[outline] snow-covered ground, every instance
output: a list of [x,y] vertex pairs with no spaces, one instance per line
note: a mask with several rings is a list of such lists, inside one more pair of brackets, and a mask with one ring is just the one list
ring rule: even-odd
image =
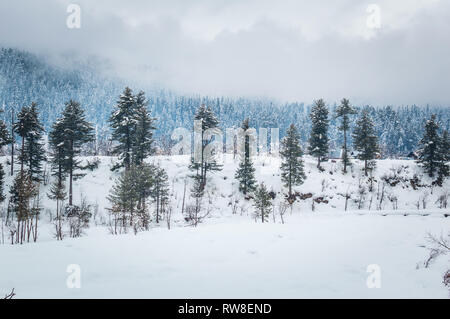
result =
[[[224,164],[224,170],[215,174],[208,182],[205,206],[212,214],[196,228],[188,227],[181,216],[181,205],[188,158],[181,156],[165,157],[161,156],[150,159],[161,164],[168,171],[172,196],[173,216],[172,230],[168,230],[164,223],[152,226],[151,231],[117,236],[110,235],[105,224],[108,219],[106,197],[118,174],[109,171],[113,159],[104,157],[99,168],[75,183],[75,203],[83,196],[95,207],[91,226],[83,237],[74,239],[66,238],[60,243],[53,238],[53,228],[49,222],[56,204],[45,197],[46,187],[42,190],[43,213],[41,217],[38,243],[19,245],[0,244],[0,296],[15,288],[18,298],[236,298],[349,298],[353,297],[370,298],[448,298],[449,292],[442,282],[443,273],[450,268],[448,256],[444,256],[427,268],[421,266],[428,256],[426,236],[429,232],[435,235],[446,234],[450,231],[450,209],[440,209],[437,199],[449,189],[449,181],[442,187],[421,187],[414,191],[409,180],[417,173],[422,185],[431,183],[413,161],[387,160],[377,161],[373,191],[359,203],[358,185],[366,183],[358,160],[347,175],[342,175],[339,163],[324,163],[325,172],[318,172],[314,159],[306,157],[305,171],[308,177],[304,184],[295,189],[302,194],[312,193],[312,197],[298,202],[285,214],[285,225],[277,214],[277,202],[282,199],[278,157],[262,157],[255,159],[256,177],[276,193],[275,214],[266,225],[254,221],[251,203],[238,194],[234,174],[237,164],[229,157]],[[394,186],[385,186],[385,200],[379,205],[376,192],[382,189],[381,176],[395,172],[404,178]],[[68,288],[66,279],[71,278],[67,270],[68,265],[78,265],[81,272],[81,288]],[[369,265],[378,265],[381,288],[368,288],[366,279],[374,273],[366,272]],[[348,210],[344,212],[345,194],[352,194],[348,202]],[[321,197],[329,203],[315,203],[313,212],[313,200]],[[233,215],[233,206],[237,208]]]

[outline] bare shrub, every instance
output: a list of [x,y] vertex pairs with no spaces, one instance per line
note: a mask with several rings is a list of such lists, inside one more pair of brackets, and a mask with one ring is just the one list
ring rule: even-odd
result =
[[164,210],[164,215],[167,227],[170,231],[171,227],[171,218],[173,210],[172,206],[171,205],[167,205],[169,206]]
[[69,236],[73,238],[75,237],[79,237],[83,234],[83,230],[89,227],[89,222],[92,215],[91,210],[91,206],[87,204],[86,199],[82,198],[80,206],[74,205],[67,205],[65,208],[65,215],[67,219],[69,227]]
[[287,210],[290,205],[288,203],[284,202],[280,202],[278,206],[278,210],[282,223],[283,225],[284,223],[284,216]]
[[442,209],[443,209],[447,208],[448,202],[448,198],[449,196],[448,191],[445,191],[445,192],[441,194],[436,202],[437,203],[439,203],[439,208]]
[[209,209],[205,212],[203,212],[203,210],[201,206],[196,204],[190,204],[192,205],[187,205],[185,209],[185,221],[189,223],[190,226],[197,227],[198,224],[202,222],[204,218],[205,218],[210,214],[210,210]]
[[11,292],[8,294],[4,296],[6,297],[2,298],[6,300],[12,299],[16,294],[15,293],[14,287]]
[[428,234],[427,239],[430,245],[427,247],[430,252],[429,256],[425,262],[424,263],[424,268],[428,268],[430,264],[436,260],[439,256],[444,255],[450,253],[450,234],[449,232],[446,239],[442,234],[440,237],[433,236],[432,234]]

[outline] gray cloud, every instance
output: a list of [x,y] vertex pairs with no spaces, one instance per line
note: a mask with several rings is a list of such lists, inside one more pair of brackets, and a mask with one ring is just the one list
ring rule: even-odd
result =
[[157,1],[81,0],[76,2],[82,7],[82,28],[76,31],[66,28],[66,7],[71,1],[56,0],[36,1],[19,1],[3,0],[0,4],[0,38],[3,45],[23,48],[32,51],[56,56],[62,53],[80,57],[97,56],[109,61],[117,73],[127,78],[160,85],[183,92],[219,95],[271,96],[285,100],[298,100],[308,102],[321,96],[331,102],[346,96],[358,103],[383,104],[422,104],[429,103],[449,105],[450,93],[448,87],[450,72],[450,5],[448,1],[417,0],[393,1],[384,0],[376,2],[381,8],[382,28],[376,31],[366,27],[368,1],[292,1],[247,0],[233,1],[218,0],[212,1]]

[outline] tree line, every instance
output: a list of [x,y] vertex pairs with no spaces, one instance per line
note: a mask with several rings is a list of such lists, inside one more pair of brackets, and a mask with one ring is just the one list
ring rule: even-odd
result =
[[[83,228],[88,226],[91,213],[89,205],[83,200],[75,206],[73,197],[74,189],[73,181],[82,178],[85,170],[96,168],[98,162],[82,165],[80,158],[83,148],[94,140],[94,127],[86,118],[83,108],[77,101],[71,100],[66,103],[61,115],[52,125],[48,135],[48,153],[44,147],[44,127],[41,122],[36,102],[23,107],[15,118],[11,117],[12,124],[9,132],[4,121],[0,121],[0,147],[11,145],[11,159],[9,163],[14,180],[9,190],[10,196],[6,218],[13,244],[37,239],[38,220],[42,208],[40,204],[40,185],[52,180],[47,196],[56,202],[55,237],[59,240],[64,239],[63,224],[68,223],[71,236],[79,236]],[[120,173],[109,195],[110,229],[114,235],[131,229],[135,232],[148,229],[151,221],[159,223],[164,219],[170,225],[171,204],[167,172],[156,164],[149,164],[145,160],[155,154],[155,143],[154,136],[156,120],[148,109],[148,100],[143,91],[136,93],[126,87],[114,106],[109,118],[111,131],[112,153],[117,159],[111,169]],[[210,213],[202,208],[208,177],[223,168],[219,163],[204,156],[207,147],[214,139],[204,134],[208,130],[218,128],[220,123],[211,107],[202,104],[196,111],[194,119],[200,123],[201,155],[199,159],[192,158],[189,167],[192,184],[190,191],[191,203],[185,204],[186,182],[182,210],[185,220],[195,226]],[[348,147],[350,120],[359,113],[345,98],[331,115],[323,98],[314,101],[310,114],[311,129],[308,140],[307,153],[317,159],[317,168],[323,172],[321,164],[328,156],[330,147],[329,124],[331,119],[340,121],[339,129],[343,136],[341,159],[343,166],[342,172],[346,174],[351,162]],[[447,130],[441,131],[434,115],[425,124],[425,133],[418,146],[417,159],[431,178],[437,174],[436,184],[440,185],[449,174],[449,139]],[[239,183],[239,191],[254,202],[256,216],[263,222],[267,221],[271,195],[264,183],[257,183],[250,148],[250,117],[242,121],[241,128],[244,134],[243,153],[234,177]],[[296,125],[290,124],[281,143],[281,181],[287,190],[286,199],[290,205],[297,199],[293,188],[302,184],[307,177],[304,171],[303,152],[300,133]],[[375,126],[368,109],[362,109],[351,133],[356,157],[364,162],[364,172],[366,176],[375,168],[374,159],[379,156],[380,150]],[[4,169],[0,163],[0,201],[4,201]],[[50,164],[51,177],[47,176],[43,164]],[[19,140],[19,147],[15,151],[16,136]],[[154,211],[150,212],[149,202],[153,203]]]

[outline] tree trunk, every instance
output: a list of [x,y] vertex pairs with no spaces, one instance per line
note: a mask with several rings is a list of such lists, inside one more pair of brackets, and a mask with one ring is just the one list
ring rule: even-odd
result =
[[348,162],[347,146],[346,131],[344,128],[344,155],[343,153],[344,159],[344,167],[343,172],[346,173],[347,173],[347,160]]
[[158,225],[159,221],[159,208],[160,204],[158,203],[160,202],[159,197],[161,196],[157,195],[157,203],[156,218],[156,222]]
[[367,168],[368,168],[367,164],[367,160],[365,160],[365,176],[368,176]]
[[70,160],[69,179],[69,205],[71,206],[73,202],[73,173],[74,159],[73,144],[73,140],[71,140],[70,143],[70,156],[71,156]]
[[21,161],[21,172],[23,172],[24,160],[24,147],[25,137],[22,136],[22,140],[21,153],[22,158]]
[[292,172],[292,168],[290,163],[289,165],[289,198],[292,194],[292,183],[291,179],[293,178],[291,178]]
[[14,131],[13,127],[14,123],[14,110],[12,110],[11,125],[11,176],[13,176],[14,170],[14,141],[15,143],[14,136]]
[[186,186],[187,182],[185,178],[184,185],[183,199],[182,202],[182,217],[184,214],[185,200],[186,190]]

